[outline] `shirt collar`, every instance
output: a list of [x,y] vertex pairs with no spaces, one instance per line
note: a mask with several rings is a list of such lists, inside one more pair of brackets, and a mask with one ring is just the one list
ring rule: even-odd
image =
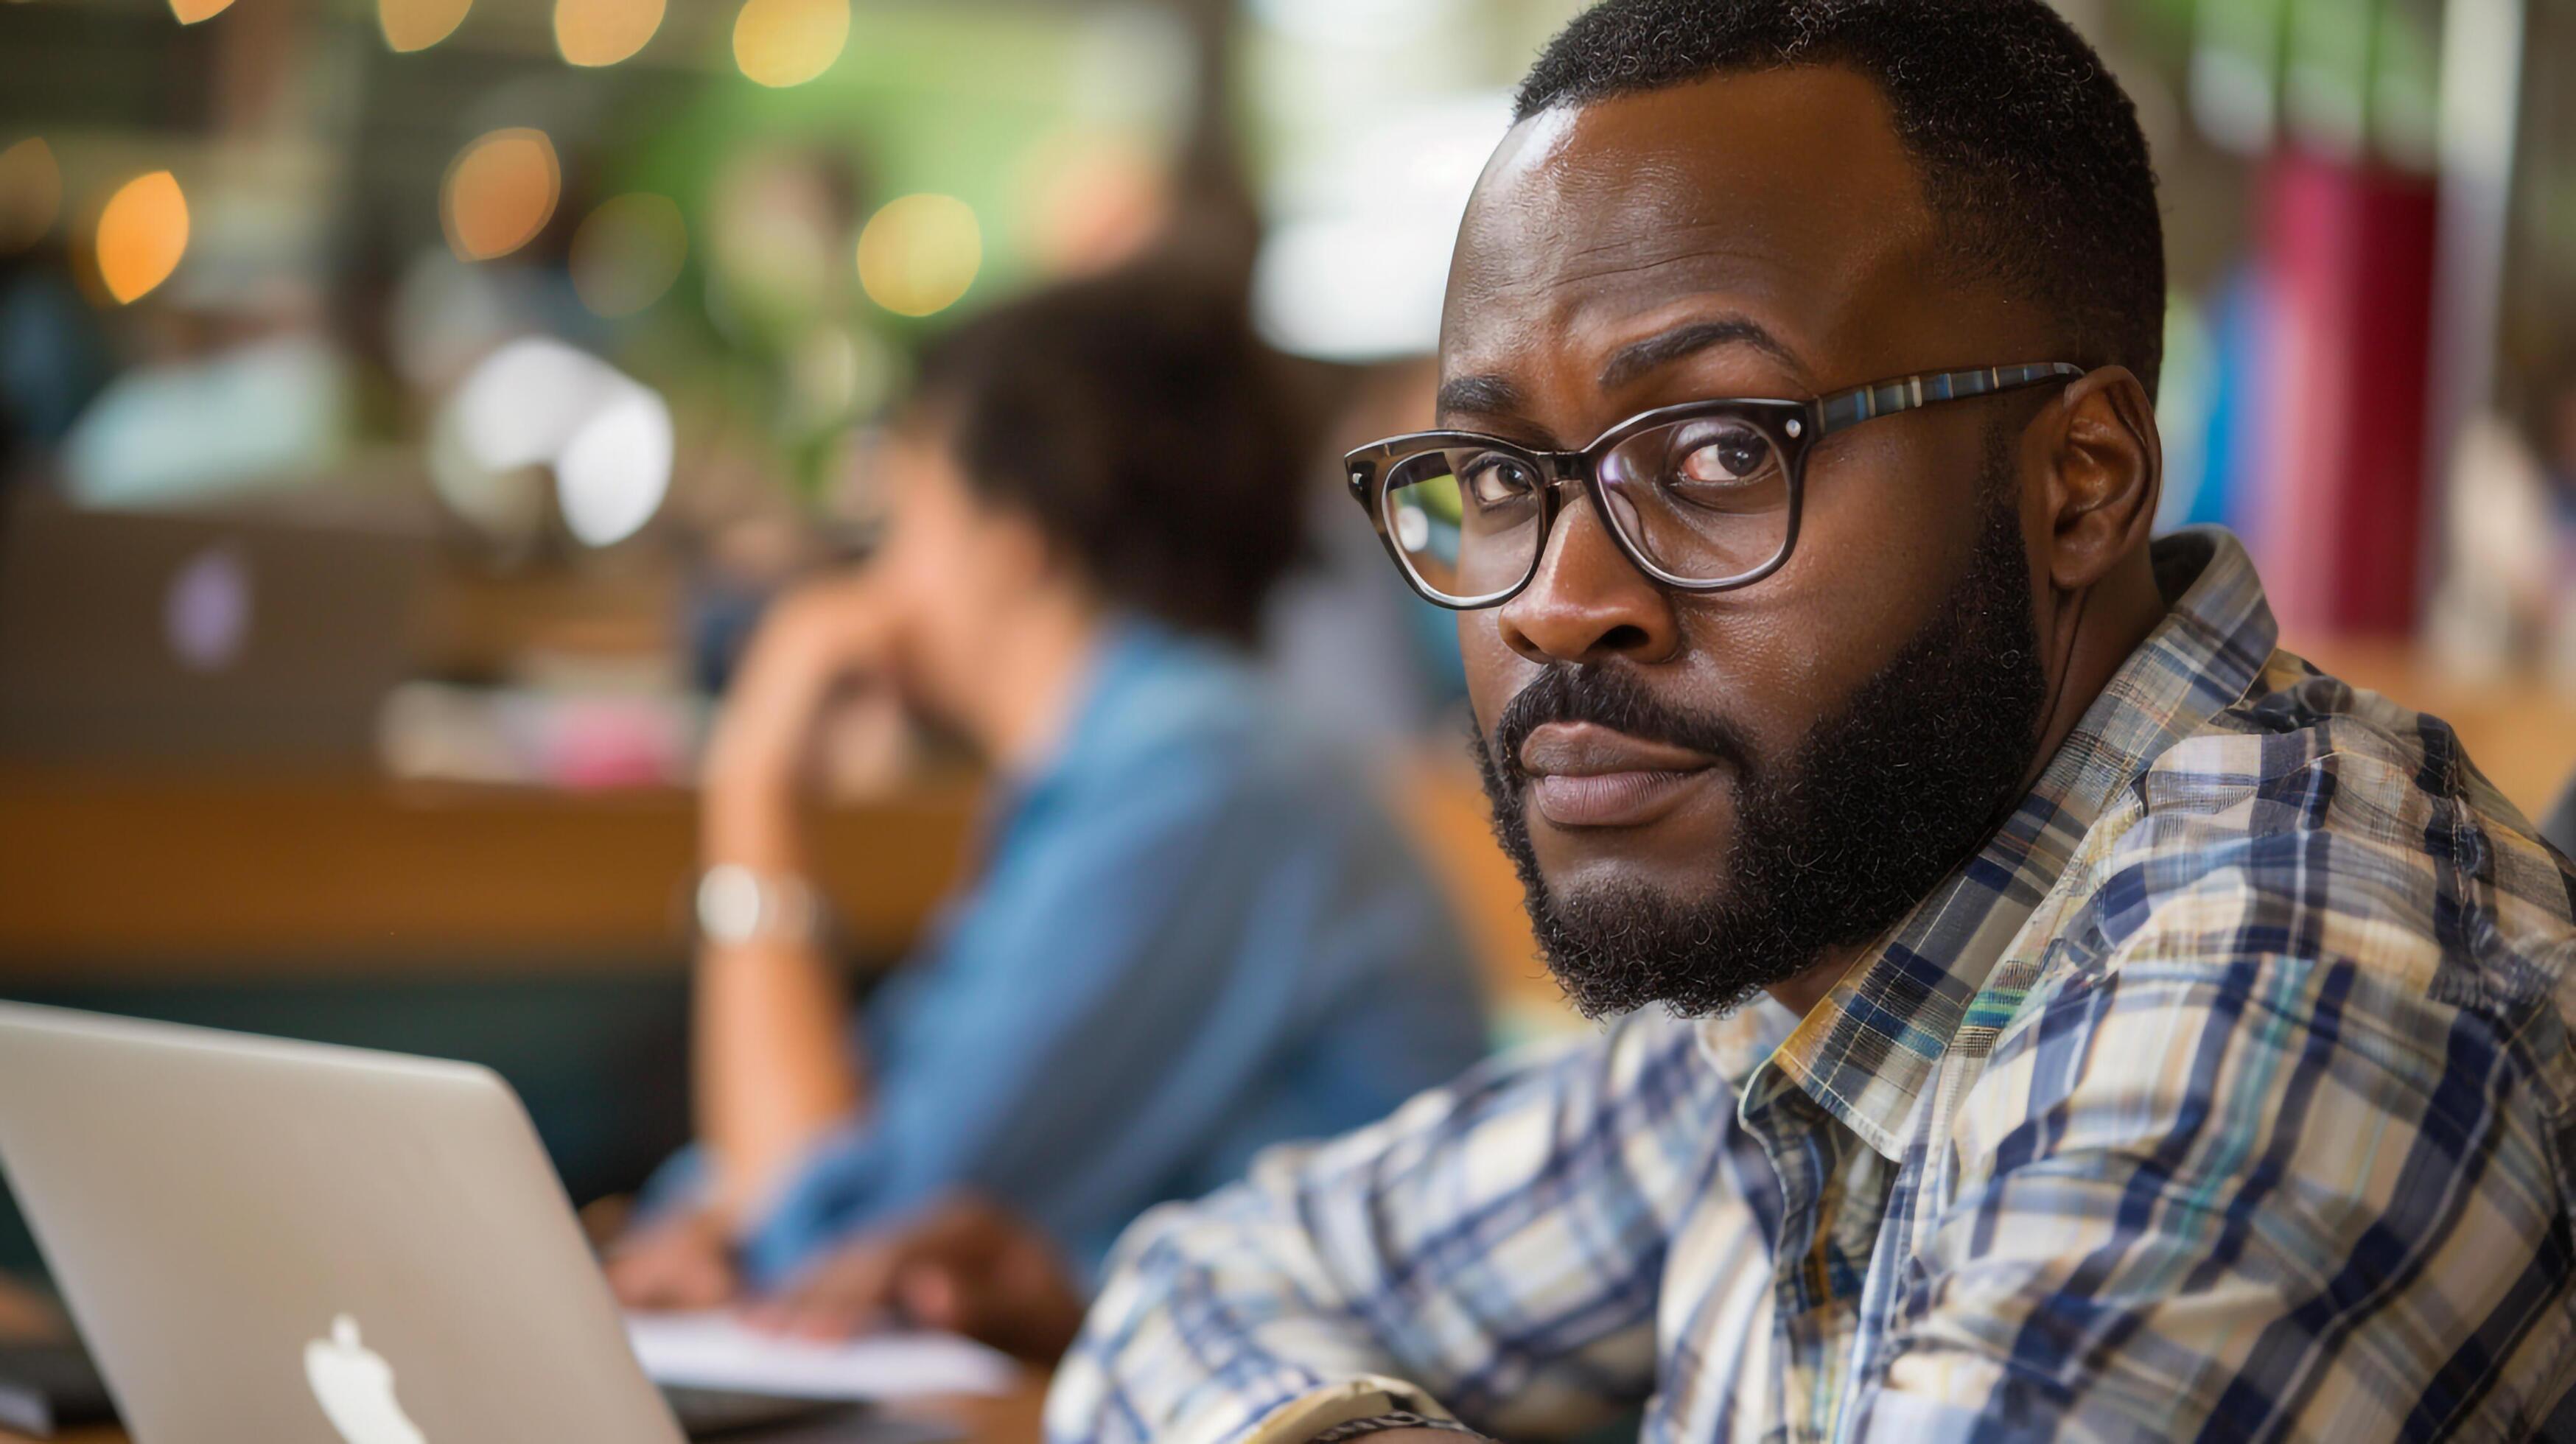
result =
[[1208,714],[1241,694],[1245,669],[1239,658],[1223,644],[1189,635],[1151,618],[1126,610],[1107,615],[1086,659],[1079,694],[1051,746],[1028,768],[998,777],[985,808],[983,834],[994,839],[1051,796],[1073,786],[1082,774],[1119,766],[1134,755],[1166,747],[1174,735],[1204,726]]
[[2052,757],[2037,783],[1987,843],[1891,929],[1801,1022],[1768,998],[1702,1025],[1702,1048],[1727,1077],[1749,1090],[1767,1064],[1891,1160],[1901,1155],[1906,1121],[1994,964],[2059,877],[2081,840],[2111,800],[2159,755],[2244,695],[2273,650],[2278,628],[2242,543],[2221,529],[2186,530],[2153,544],[2158,583],[2174,601],[2166,617],[2120,668]]
[[984,801],[970,855],[980,863],[1036,798],[1059,784],[1071,765],[1085,750],[1088,740],[1103,730],[1115,700],[1129,678],[1145,667],[1158,639],[1154,626],[1122,613],[1112,613],[1090,642],[1075,697],[1053,739],[1031,764],[997,771]]

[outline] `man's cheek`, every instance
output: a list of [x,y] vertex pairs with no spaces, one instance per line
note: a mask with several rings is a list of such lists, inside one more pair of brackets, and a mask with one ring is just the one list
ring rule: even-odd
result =
[[1508,702],[1535,667],[1513,651],[1501,640],[1495,608],[1457,613],[1458,636],[1470,703],[1481,731],[1488,737]]

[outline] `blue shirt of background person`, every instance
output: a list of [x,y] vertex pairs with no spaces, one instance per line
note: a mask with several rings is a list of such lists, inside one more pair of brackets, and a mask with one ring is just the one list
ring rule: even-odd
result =
[[1329,1136],[1378,1117],[1478,1060],[1486,1043],[1469,967],[1434,889],[1354,774],[1282,724],[1249,665],[1220,647],[1132,618],[1117,626],[1093,666],[1087,697],[1056,759],[997,800],[980,877],[943,917],[924,951],[872,1000],[860,1023],[880,1105],[872,1120],[838,1132],[814,1153],[743,1243],[753,1279],[783,1279],[828,1243],[962,1184],[1016,1206],[1085,1265],[1101,1257],[1127,1222],[1156,1202],[1201,1194],[1240,1175],[1254,1152],[1275,1141]]
[[[1486,1039],[1474,979],[1444,907],[1357,771],[1299,730],[1248,658],[1270,589],[1299,555],[1313,433],[1288,412],[1237,296],[1195,289],[1168,267],[1070,282],[986,312],[936,342],[870,473],[887,498],[884,537],[864,567],[799,586],[770,606],[732,680],[704,762],[700,826],[705,936],[697,965],[692,1067],[700,1136],[608,1259],[611,1282],[630,1307],[691,1307],[804,1298],[824,1254],[845,1270],[878,1225],[949,1194],[990,1198],[1037,1219],[1070,1262],[1086,1264],[1144,1207],[1229,1181],[1263,1145],[1361,1125],[1476,1059]],[[937,721],[983,755],[1000,784],[969,879],[914,957],[857,1013],[818,934],[801,804],[813,758],[847,733],[851,703],[883,722],[902,710]]]

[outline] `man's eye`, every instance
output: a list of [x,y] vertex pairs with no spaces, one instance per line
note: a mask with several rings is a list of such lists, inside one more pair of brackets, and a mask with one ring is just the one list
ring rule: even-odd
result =
[[1720,485],[1744,481],[1759,476],[1771,466],[1772,450],[1768,440],[1755,432],[1735,431],[1704,440],[1683,455],[1673,469],[1674,480],[1687,484]]
[[1489,456],[1472,461],[1466,469],[1465,481],[1468,494],[1481,506],[1503,505],[1526,497],[1534,488],[1535,478],[1525,465],[1509,458]]

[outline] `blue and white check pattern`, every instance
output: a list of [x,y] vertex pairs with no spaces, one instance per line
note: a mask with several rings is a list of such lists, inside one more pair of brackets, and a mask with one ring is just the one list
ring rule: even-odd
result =
[[1247,1182],[1136,1224],[1049,1404],[1056,1440],[1293,1440],[1390,1402],[1442,1407],[1507,1439],[1557,1438],[1642,1406],[1649,1441],[2576,1438],[2575,1074],[2565,1021],[2576,998],[2576,876],[2472,767],[2446,725],[2345,686],[2285,653],[2244,552],[2224,533],[2191,533],[2158,545],[2172,613],[2099,698],[2004,828],[1800,1021],[1767,1000],[1713,1023],[1636,1015],[1598,1037],[1493,1063],[1357,1135],[1265,1155]]

